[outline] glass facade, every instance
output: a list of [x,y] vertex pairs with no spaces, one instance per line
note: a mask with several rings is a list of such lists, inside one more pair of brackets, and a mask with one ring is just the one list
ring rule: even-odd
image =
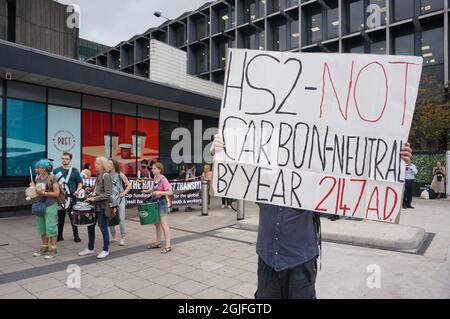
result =
[[415,0],[393,0],[393,5],[392,9],[393,13],[393,21],[398,21],[409,18],[413,17],[415,13]]
[[291,49],[300,47],[299,46],[299,42],[300,34],[299,26],[299,22],[298,20],[294,20],[290,22],[290,47]]
[[362,0],[355,0],[353,1],[349,1],[347,4],[347,33],[351,33],[358,32],[364,29],[365,24],[364,13],[364,1]]
[[7,99],[7,106],[6,141],[6,165],[7,167],[6,176],[25,176],[29,175],[29,166],[34,167],[34,164],[39,160],[46,157],[46,105],[42,103],[28,101],[15,99]]
[[[172,157],[173,147],[186,139],[193,144],[188,147],[181,147],[178,152],[188,160],[193,161],[194,144],[205,145],[211,141],[194,141],[195,130],[194,121],[199,120],[202,126],[201,137],[208,128],[217,127],[217,119],[155,108],[150,106],[140,105],[86,95],[82,96],[72,92],[49,89],[48,97],[39,95],[40,86],[27,86],[21,89],[20,82],[9,81],[7,86],[11,85],[5,105],[0,97],[0,148],[6,142],[6,150],[0,149],[0,174],[1,178],[27,178],[31,167],[40,159],[47,158],[54,160],[54,166],[61,166],[60,158],[63,151],[70,151],[73,155],[73,165],[79,169],[86,163],[91,163],[91,169],[95,175],[95,159],[99,156],[113,157],[119,161],[122,170],[129,176],[135,176],[142,159],[162,161],[167,169],[166,175],[172,178],[177,177],[177,166]],[[55,104],[16,98],[11,96],[21,95],[31,98],[35,96],[44,100],[61,102],[61,104]],[[182,135],[178,136],[175,129],[187,129],[188,136]],[[3,126],[4,107],[6,110],[6,127]],[[36,92],[28,91],[37,88]]]
[[[211,35],[211,52],[205,40],[206,52],[197,54],[199,44],[193,39],[196,37],[192,21],[200,16],[198,10],[193,10],[181,19],[191,21],[187,47],[189,72],[223,85],[225,63],[224,59],[227,44],[221,42],[229,42],[229,47],[299,52],[350,52],[380,54],[420,55],[424,56],[424,67],[434,67],[444,86],[448,87],[447,79],[442,76],[444,68],[450,71],[450,63],[444,57],[444,46],[449,44],[449,39],[444,39],[450,25],[448,15],[443,12],[447,0],[288,0],[228,0],[211,3],[211,23],[214,28]],[[151,39],[171,33],[162,31],[169,29],[164,23],[160,28],[150,32]],[[208,9],[206,5],[201,11],[208,16]],[[219,30],[227,34],[216,35]],[[208,66],[210,58],[212,63]]]
[[330,7],[327,11],[327,39],[330,39],[335,38],[339,36],[339,24],[340,26],[339,17],[339,10],[337,6],[337,4],[334,4],[336,5]]
[[422,32],[421,47],[421,54],[424,59],[424,67],[431,65],[438,64],[444,64],[444,48],[443,41],[441,40],[444,36],[444,32],[443,27],[433,28],[434,29],[425,30]]
[[314,43],[320,41],[322,41],[322,12],[316,12],[310,15],[309,14],[307,19],[308,37],[308,43]]
[[420,10],[422,14],[424,14],[436,11],[441,10],[444,8],[444,0],[420,0],[420,6],[421,6]]
[[282,24],[280,25],[275,25],[273,28],[273,36],[274,42],[273,44],[274,50],[279,51],[284,51],[288,49],[287,44],[287,28],[286,24]]
[[410,34],[406,34],[395,36],[394,39],[394,54],[399,55],[415,55],[415,38],[413,33],[408,33]]

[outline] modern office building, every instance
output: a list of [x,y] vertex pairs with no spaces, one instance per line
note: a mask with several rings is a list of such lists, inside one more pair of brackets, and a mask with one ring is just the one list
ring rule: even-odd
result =
[[[209,95],[212,83],[193,77],[189,78],[178,65],[184,65],[185,55],[177,56],[178,50],[161,43],[150,42],[154,48],[150,65],[157,74],[167,74],[162,79],[172,76],[179,81],[179,85],[159,81],[156,74],[154,80],[123,73],[5,41],[0,41],[0,207],[25,205],[24,187],[29,183],[30,169],[39,158],[52,158],[58,166],[63,151],[70,151],[74,156],[73,165],[78,168],[87,163],[93,164],[97,156],[114,157],[119,161],[124,172],[131,176],[135,176],[143,159],[162,161],[166,167],[166,175],[173,178],[178,176],[176,156],[186,163],[205,163],[204,151],[217,131],[217,120],[220,108],[220,97]],[[161,56],[171,57],[176,69],[160,64]],[[183,83],[197,91],[182,88]]]
[[443,0],[221,0],[207,3],[201,7],[151,29],[92,58],[88,62],[144,77],[149,73],[147,61],[149,39],[156,39],[187,52],[187,69],[190,74],[218,83],[223,83],[226,54],[226,48],[241,48],[299,52],[338,52],[409,55],[424,56],[424,74],[429,76],[443,87],[448,88],[449,68],[448,52],[449,48],[449,0]]

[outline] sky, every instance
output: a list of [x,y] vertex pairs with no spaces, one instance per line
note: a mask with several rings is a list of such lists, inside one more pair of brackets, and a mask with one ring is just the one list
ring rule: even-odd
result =
[[155,27],[161,24],[166,20],[162,18],[157,18],[152,14],[156,11],[160,11],[162,15],[170,19],[174,19],[187,11],[193,11],[209,1],[207,0],[58,0],[58,2],[65,4],[76,4],[80,6],[81,12],[80,37],[103,44],[110,46],[114,46],[121,42],[129,39],[135,35],[140,34],[152,27]]

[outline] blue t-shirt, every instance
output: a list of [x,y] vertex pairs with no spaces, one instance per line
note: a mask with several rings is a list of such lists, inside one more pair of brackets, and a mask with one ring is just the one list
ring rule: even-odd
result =
[[[77,190],[78,184],[83,182],[80,173],[77,168],[72,168],[72,170],[70,178],[68,184],[69,189],[72,195]],[[66,169],[62,167],[57,167],[53,172],[53,173],[56,177],[60,172],[67,181],[67,175],[70,169]]]

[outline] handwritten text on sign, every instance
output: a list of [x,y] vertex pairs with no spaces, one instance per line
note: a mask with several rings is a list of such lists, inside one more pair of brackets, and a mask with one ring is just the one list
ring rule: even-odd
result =
[[220,118],[219,131],[224,139],[226,150],[215,155],[213,188],[218,196],[263,202],[326,213],[392,222],[400,210],[405,166],[400,157],[400,151],[408,136],[412,120],[422,66],[422,57],[343,54],[311,54],[268,52],[232,49],[229,53],[225,89]]

